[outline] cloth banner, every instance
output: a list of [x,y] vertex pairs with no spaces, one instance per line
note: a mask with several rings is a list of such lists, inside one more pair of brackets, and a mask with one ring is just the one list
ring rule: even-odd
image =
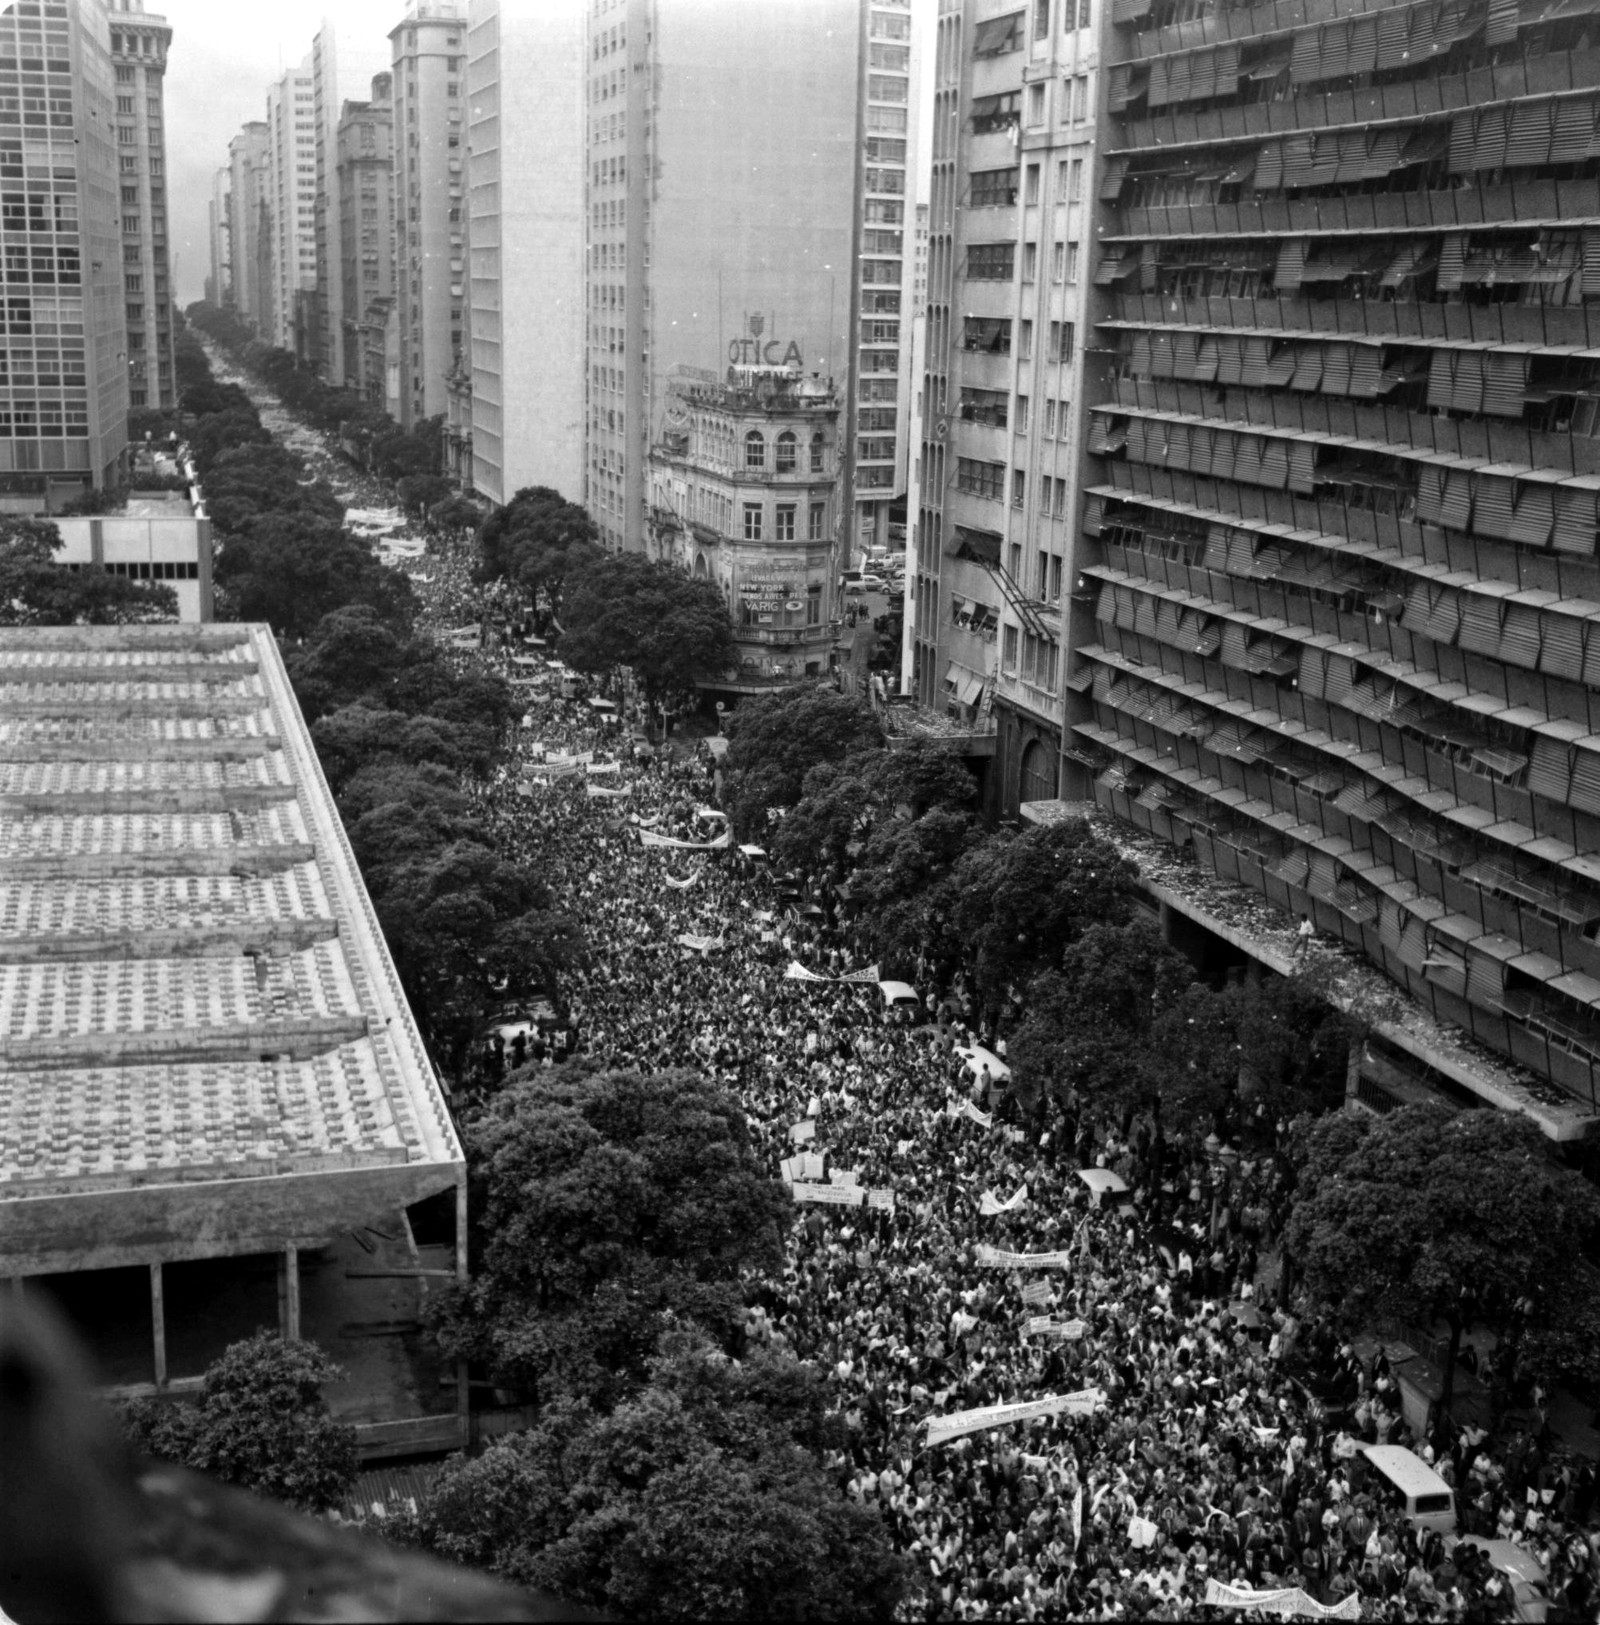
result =
[[810,1203],[856,1207],[861,1206],[866,1193],[862,1187],[796,1181],[791,1183],[792,1196],[795,1203]]
[[840,982],[875,985],[881,980],[879,964],[875,964],[864,969],[845,973],[838,978]]
[[1086,1330],[1086,1323],[1079,1319],[1062,1322],[1054,1320],[1050,1315],[1029,1317],[1024,1326],[1023,1335],[1050,1337],[1065,1341],[1081,1340]]
[[982,1216],[993,1216],[1014,1211],[1026,1204],[1028,1196],[1028,1188],[1025,1182],[1011,1197],[1002,1202],[992,1191],[987,1189],[982,1192],[980,1203],[980,1212]]
[[791,961],[783,974],[785,979],[811,983],[825,982],[830,979],[812,971],[795,959]]
[[726,946],[724,938],[684,933],[677,936],[675,940],[682,946],[705,956],[713,949],[720,949]]
[[603,775],[615,775],[620,773],[621,765],[616,762],[595,762],[591,761],[588,765],[588,772],[590,776]]
[[797,1155],[800,1168],[797,1177],[803,1182],[824,1182],[826,1155],[820,1152],[804,1152]]
[[709,842],[694,842],[663,835],[642,828],[638,831],[641,844],[647,848],[660,848],[693,851],[717,851],[726,850],[732,842],[731,830],[726,829],[715,839]]
[[1073,1261],[1071,1249],[1038,1253],[1017,1253],[1005,1251],[986,1244],[979,1244],[976,1249],[975,1263],[980,1267],[1021,1269],[1038,1268],[1070,1268]]
[[799,1153],[781,1160],[780,1165],[781,1176],[787,1182],[803,1179],[804,1175],[803,1169],[804,1159]]
[[1140,1549],[1149,1549],[1155,1546],[1159,1532],[1158,1527],[1153,1521],[1134,1514],[1129,1520],[1127,1534],[1130,1545]]
[[1023,1288],[1021,1295],[1023,1303],[1032,1306],[1039,1306],[1050,1302],[1051,1288],[1049,1281],[1041,1277],[1027,1283]]
[[832,1170],[829,1176],[831,1183],[842,1186],[859,1187],[859,1169],[836,1169]]
[[868,1190],[868,1207],[892,1212],[896,1211],[896,1194],[893,1189],[880,1188]]
[[662,878],[667,886],[679,890],[686,890],[693,887],[702,878],[701,873],[697,871],[686,879],[681,880],[669,873],[664,874]]
[[951,1117],[964,1118],[984,1128],[992,1127],[992,1114],[984,1113],[969,1100],[964,1099],[951,1109]]
[[1359,1620],[1361,1595],[1353,1592],[1335,1606],[1323,1605],[1299,1588],[1257,1591],[1208,1578],[1204,1600],[1205,1605],[1257,1611],[1287,1617],[1304,1617],[1322,1619]]
[[1092,1414],[1105,1404],[1104,1391],[1097,1389],[1087,1389],[1064,1395],[1050,1395],[1031,1401],[983,1407],[927,1419],[927,1443],[930,1447],[972,1433],[1031,1419],[1065,1414],[1079,1416]]
[[632,786],[626,785],[614,788],[597,785],[593,783],[586,783],[585,792],[589,799],[616,799],[625,798],[632,794]]
[[793,1124],[788,1132],[790,1140],[797,1144],[803,1144],[811,1141],[815,1138],[816,1128],[815,1119],[807,1118]]

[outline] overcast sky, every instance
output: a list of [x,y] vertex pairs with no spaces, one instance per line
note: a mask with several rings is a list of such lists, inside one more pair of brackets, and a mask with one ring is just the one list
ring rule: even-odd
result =
[[[325,15],[335,17],[339,28],[371,39],[381,55],[389,31],[405,15],[405,0],[146,0],[146,11],[164,14],[173,31],[165,93],[171,224],[176,294],[181,306],[201,297],[209,268],[208,207],[214,173],[226,161],[228,143],[245,121],[263,118],[268,84],[309,55],[312,39]],[[344,99],[363,99],[370,86],[343,82],[339,90]]]

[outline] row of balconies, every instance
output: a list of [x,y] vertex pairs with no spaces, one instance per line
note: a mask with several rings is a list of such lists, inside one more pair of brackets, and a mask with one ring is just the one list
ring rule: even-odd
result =
[[1149,0],[1118,0],[1113,9],[1113,21],[1120,25],[1116,37],[1121,51],[1113,60],[1144,60],[1229,40],[1239,40],[1311,26],[1345,17],[1408,6],[1413,0],[1265,0],[1258,5],[1228,9],[1217,5],[1200,17],[1163,27],[1127,26],[1144,22],[1151,11]]

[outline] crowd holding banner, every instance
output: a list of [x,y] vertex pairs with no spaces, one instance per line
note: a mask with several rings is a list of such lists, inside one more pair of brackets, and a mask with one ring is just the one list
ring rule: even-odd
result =
[[[698,1067],[738,1092],[759,1146],[796,1197],[785,1267],[776,1278],[748,1281],[748,1339],[817,1363],[830,1374],[849,1441],[833,1460],[844,1493],[877,1508],[917,1571],[909,1617],[934,1619],[1223,1618],[1232,1613],[1397,1620],[1509,1617],[1508,1584],[1484,1564],[1405,1523],[1351,1440],[1414,1443],[1455,1484],[1465,1529],[1514,1533],[1545,1566],[1561,1609],[1592,1619],[1597,1557],[1586,1532],[1595,1497],[1593,1472],[1560,1463],[1538,1439],[1500,1455],[1471,1429],[1411,1437],[1385,1360],[1364,1360],[1320,1321],[1301,1323],[1263,1301],[1259,1331],[1228,1307],[1258,1301],[1259,1251],[1284,1216],[1284,1186],[1269,1127],[1214,1216],[1202,1134],[1074,1099],[1024,1123],[987,1068],[973,1074],[963,1049],[1004,1057],[1004,1033],[982,1029],[964,986],[916,987],[927,1009],[886,1005],[832,893],[816,891],[822,917],[782,907],[770,881],[705,833],[709,764],[667,752],[638,760],[622,730],[601,730],[587,706],[550,697],[534,702],[523,739],[606,768],[631,791],[632,819],[585,793],[583,773],[527,785],[520,761],[475,794],[506,855],[535,867],[587,931],[594,958],[563,990],[586,1049],[618,1068]],[[1099,1167],[1120,1177],[1129,1194],[1100,1206],[1078,1172]]]

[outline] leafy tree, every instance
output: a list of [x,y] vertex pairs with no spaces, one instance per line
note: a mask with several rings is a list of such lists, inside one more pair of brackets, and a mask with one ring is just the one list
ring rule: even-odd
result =
[[697,683],[716,679],[731,665],[735,654],[732,627],[720,592],[710,581],[694,579],[672,566],[635,555],[602,556],[584,572],[568,593],[562,613],[561,656],[577,670],[605,676],[626,665],[633,670],[652,715],[662,702],[679,702],[691,696]]
[[97,569],[70,570],[54,557],[64,545],[58,526],[47,520],[0,514],[0,625],[121,625],[171,621],[177,618],[176,596],[169,586],[137,582]]
[[1352,1329],[1382,1312],[1447,1325],[1450,1334],[1443,1400],[1448,1407],[1462,1332],[1470,1319],[1496,1330],[1538,1376],[1592,1381],[1600,1368],[1594,1340],[1568,1336],[1569,1328],[1592,1329],[1600,1318],[1600,1295],[1593,1270],[1578,1266],[1600,1231],[1600,1195],[1575,1171],[1558,1166],[1537,1127],[1521,1115],[1485,1109],[1454,1113],[1439,1105],[1419,1104],[1378,1116],[1342,1112],[1298,1124],[1290,1145],[1299,1183],[1283,1243],[1313,1296],[1332,1307]]
[[540,1394],[566,1393],[608,1402],[638,1382],[661,1327],[673,1318],[695,1320],[723,1342],[733,1339],[742,1309],[741,1271],[776,1267],[789,1206],[784,1192],[756,1161],[743,1111],[724,1087],[680,1069],[643,1076],[574,1065],[553,1073],[524,1073],[503,1090],[468,1130],[475,1263],[472,1284],[448,1306],[440,1327],[448,1351],[486,1362],[502,1379]]
[[960,945],[953,932],[949,880],[955,865],[984,835],[973,813],[937,806],[913,821],[893,820],[879,825],[869,837],[851,879],[852,894],[860,906],[859,922],[870,951],[888,967],[907,972],[920,954],[940,963],[959,958]]
[[459,542],[475,530],[483,519],[482,509],[475,503],[463,495],[451,495],[435,503],[428,511],[428,521],[436,532],[450,541]]
[[787,1358],[760,1352],[735,1365],[702,1341],[680,1334],[668,1339],[644,1391],[601,1418],[581,1405],[550,1405],[535,1430],[495,1446],[475,1460],[453,1459],[419,1509],[422,1541],[441,1553],[631,1618],[833,1620],[892,1617],[907,1575],[876,1513],[845,1500],[823,1469],[817,1452],[840,1438],[820,1372]]
[[532,596],[543,589],[558,613],[568,586],[601,558],[597,526],[583,507],[567,500],[551,487],[520,488],[506,505],[485,519],[479,541],[480,558],[476,574],[481,582],[503,579],[516,583]]
[[192,1406],[152,1400],[136,1401],[124,1408],[124,1427],[131,1446],[140,1453],[170,1460],[314,1512],[335,1504],[353,1481],[358,1467],[355,1429],[333,1421],[321,1391],[325,1384],[342,1379],[343,1372],[314,1344],[281,1339],[276,1333],[264,1331],[232,1346],[206,1372],[198,1398]]
[[442,414],[420,421],[408,432],[395,425],[374,438],[371,449],[373,468],[379,474],[398,481],[408,476],[438,474],[442,470],[444,420]]
[[441,473],[423,473],[404,476],[397,482],[397,493],[403,510],[415,517],[422,517],[430,508],[442,503],[451,496],[453,487],[450,480]]
[[730,741],[724,764],[725,802],[741,840],[761,840],[769,830],[768,808],[793,808],[802,798],[807,774],[822,763],[841,763],[856,754],[882,748],[883,735],[866,703],[819,684],[800,684],[749,699],[731,716],[727,729]]
[[349,604],[329,612],[318,621],[304,644],[288,652],[286,663],[301,709],[311,722],[325,713],[361,700],[383,698],[403,668],[408,646],[371,604]]

